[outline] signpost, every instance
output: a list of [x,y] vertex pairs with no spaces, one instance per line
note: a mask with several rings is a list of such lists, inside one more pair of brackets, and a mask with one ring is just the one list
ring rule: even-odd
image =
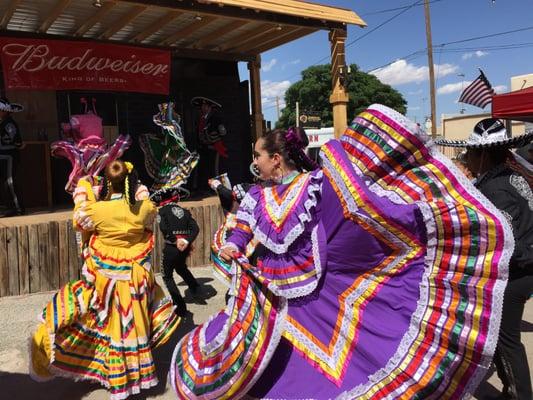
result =
[[321,128],[321,117],[319,112],[313,111],[304,111],[299,117],[299,125],[303,128]]

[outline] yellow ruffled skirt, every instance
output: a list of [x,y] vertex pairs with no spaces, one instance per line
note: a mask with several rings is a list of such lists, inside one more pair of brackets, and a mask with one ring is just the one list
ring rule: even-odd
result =
[[[167,341],[178,325],[179,321],[172,304],[157,284],[149,267],[149,257],[145,255],[128,260],[104,255],[90,247],[85,250],[85,262],[81,280],[71,282],[60,289],[43,311],[42,320],[31,341],[31,375],[38,380],[45,380],[57,375],[99,382],[110,390],[112,400],[122,399],[158,384],[151,350]],[[116,274],[117,268],[122,270],[121,277]]]

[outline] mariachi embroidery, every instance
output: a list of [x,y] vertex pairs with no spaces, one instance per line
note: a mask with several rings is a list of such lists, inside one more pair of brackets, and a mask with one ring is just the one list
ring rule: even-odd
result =
[[521,196],[527,200],[530,210],[533,211],[533,193],[527,181],[522,176],[516,175],[511,175],[510,180],[511,185],[516,189]]
[[171,211],[176,217],[180,219],[183,218],[184,214],[184,210],[180,207],[172,207]]

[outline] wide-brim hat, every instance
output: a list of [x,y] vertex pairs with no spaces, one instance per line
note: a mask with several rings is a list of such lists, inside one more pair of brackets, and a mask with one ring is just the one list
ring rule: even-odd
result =
[[448,147],[480,148],[508,147],[509,148],[521,147],[530,142],[533,138],[533,131],[530,131],[518,136],[508,137],[506,128],[501,120],[491,118],[487,118],[478,122],[474,128],[474,130],[466,140],[455,140],[437,139],[435,142],[436,144]]
[[229,212],[231,209],[234,201],[240,203],[252,185],[248,183],[241,183],[234,186],[230,189],[223,185],[219,185],[216,190],[222,207],[224,211]]
[[153,192],[150,196],[151,200],[158,205],[163,202],[173,197],[177,196],[177,201],[183,200],[189,196],[190,192],[186,189],[182,187],[164,187]]
[[4,111],[13,113],[20,112],[24,110],[24,107],[20,104],[16,103],[12,103],[6,98],[0,98],[0,111]]
[[195,106],[200,106],[204,103],[206,103],[214,107],[222,108],[221,104],[213,100],[206,97],[201,96],[197,96],[191,99],[191,104]]
[[528,162],[533,164],[533,143],[529,143],[524,146],[522,146],[516,149],[516,154],[517,154],[521,157]]

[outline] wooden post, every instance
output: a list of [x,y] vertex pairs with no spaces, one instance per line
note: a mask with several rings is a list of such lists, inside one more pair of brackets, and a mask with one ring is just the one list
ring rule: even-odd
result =
[[0,297],[7,296],[9,295],[9,264],[7,248],[7,232],[8,228],[4,228],[0,227]]
[[261,100],[260,72],[261,64],[261,59],[259,54],[254,61],[248,62],[248,68],[250,72],[251,103],[252,113],[252,141],[256,141],[262,134],[263,130],[263,123],[264,117],[262,113]]
[[19,277],[20,279],[19,270],[19,261],[17,241],[17,229],[15,226],[7,227],[6,243],[8,259],[9,279],[9,295],[19,295]]
[[344,132],[347,126],[347,106],[349,97],[345,87],[344,76],[347,73],[345,59],[345,43],[347,35],[346,29],[332,29],[329,34],[329,38],[331,46],[331,64],[332,86],[332,93],[330,97],[330,103],[332,104],[333,112],[334,133],[336,138],[339,138]]
[[425,8],[426,37],[427,41],[428,65],[429,68],[430,88],[431,120],[432,124],[431,132],[433,140],[434,138],[435,140],[437,131],[436,112],[435,82],[432,41],[431,28],[430,16],[429,1],[425,0],[424,4]]
[[27,226],[22,225],[17,227],[17,239],[19,267],[19,288],[20,294],[26,294],[30,293],[30,273],[29,254],[28,231]]

